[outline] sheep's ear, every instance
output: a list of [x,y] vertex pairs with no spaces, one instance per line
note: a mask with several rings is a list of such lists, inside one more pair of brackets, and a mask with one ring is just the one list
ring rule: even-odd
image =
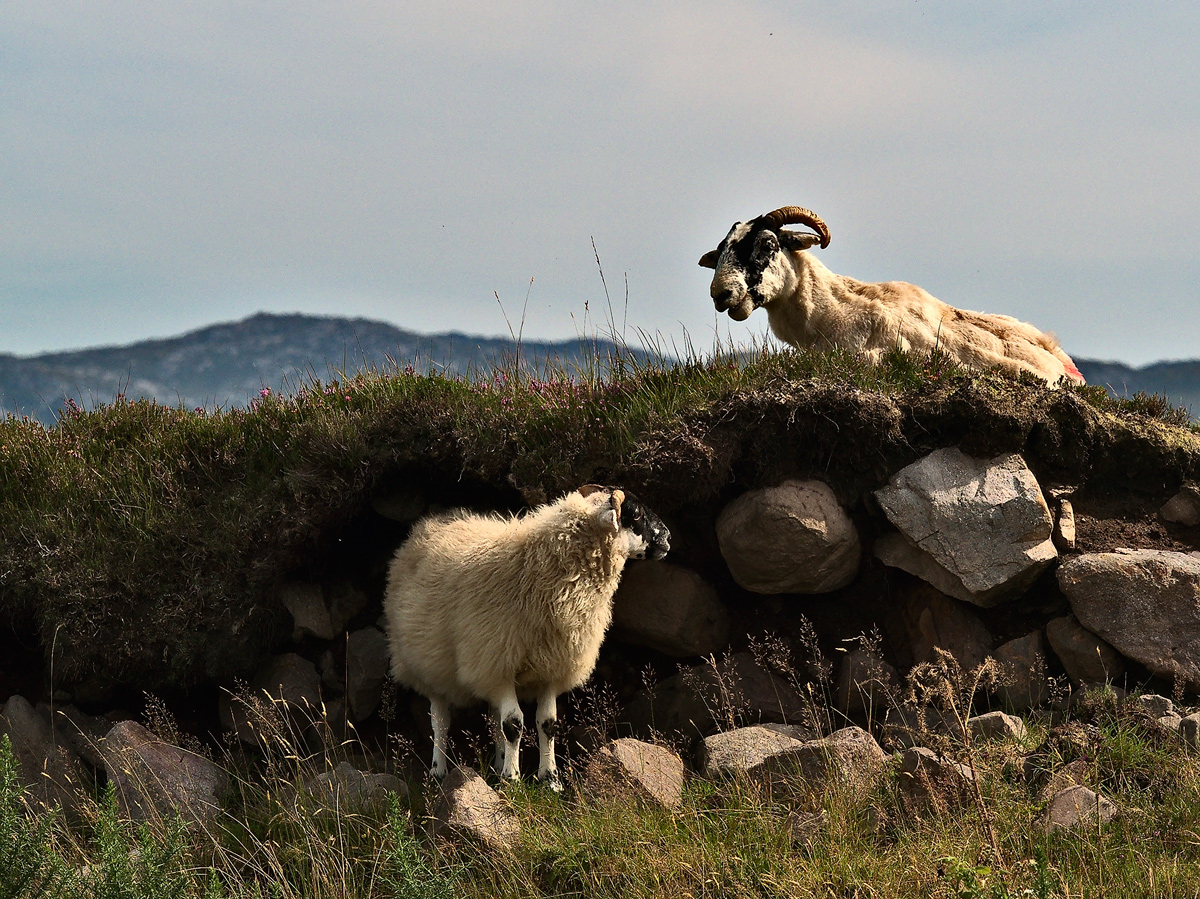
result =
[[593,493],[606,491],[608,488],[601,485],[593,484],[585,484],[578,488],[578,492],[585,497],[592,495]]
[[619,518],[621,513],[622,505],[625,501],[625,492],[619,488],[613,488],[611,498],[612,507],[617,513]]
[[781,245],[790,250],[805,250],[820,243],[821,239],[819,235],[809,233],[780,230],[778,234]]
[[699,266],[711,269],[716,269],[720,254],[718,250],[714,249],[703,254],[698,263]]
[[624,498],[624,492],[618,488],[613,488],[611,494],[609,502],[609,506],[602,514],[602,521],[615,532],[620,530],[621,508]]

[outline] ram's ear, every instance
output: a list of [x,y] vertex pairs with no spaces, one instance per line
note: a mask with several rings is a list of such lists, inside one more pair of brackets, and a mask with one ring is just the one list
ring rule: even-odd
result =
[[578,488],[578,492],[585,497],[589,496],[597,492],[607,491],[609,489],[601,485],[593,484],[585,484]]
[[806,250],[815,245],[817,245],[822,241],[819,235],[809,233],[781,230],[777,233],[782,246],[790,250]]
[[711,269],[716,269],[720,255],[720,251],[715,249],[704,253],[698,262],[699,266]]

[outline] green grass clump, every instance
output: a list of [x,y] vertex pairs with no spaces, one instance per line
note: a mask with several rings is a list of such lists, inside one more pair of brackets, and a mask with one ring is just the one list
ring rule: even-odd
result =
[[50,835],[53,818],[47,814],[35,817],[27,814],[23,801],[24,792],[8,735],[0,735],[0,899],[17,899],[54,894],[65,878],[66,868],[51,849]]

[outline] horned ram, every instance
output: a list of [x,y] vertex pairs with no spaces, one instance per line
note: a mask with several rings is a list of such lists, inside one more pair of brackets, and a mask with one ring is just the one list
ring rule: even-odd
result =
[[[717,247],[700,258],[699,265],[715,270],[709,291],[718,312],[726,311],[736,321],[746,320],[757,307],[766,308],[770,328],[776,337],[795,347],[825,350],[839,348],[860,354],[877,363],[892,348],[929,353],[938,350],[962,365],[982,369],[995,368],[1010,374],[1029,372],[1051,384],[1084,382],[1082,374],[1054,337],[1010,316],[960,310],[937,299],[918,286],[903,282],[867,283],[833,273],[808,251],[812,246],[828,247],[831,235],[825,223],[808,209],[789,205],[746,222],[736,222]],[[783,229],[788,224],[805,224],[816,234]]]

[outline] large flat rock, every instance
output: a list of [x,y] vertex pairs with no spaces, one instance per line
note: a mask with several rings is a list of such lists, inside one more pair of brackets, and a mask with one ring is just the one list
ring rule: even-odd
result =
[[1020,455],[1012,453],[985,460],[971,458],[955,447],[936,451],[901,470],[874,495],[899,534],[877,540],[875,554],[886,564],[901,568],[927,581],[943,593],[982,607],[991,607],[1023,592],[1058,555],[1052,540],[1053,518],[1038,483]]
[[1078,623],[1107,642],[1123,655],[1139,662],[1158,675],[1181,678],[1192,686],[1200,686],[1200,559],[1183,553],[1152,550],[1127,550],[1108,553],[1086,554],[1065,562],[1057,572],[1059,586],[1068,599]]

